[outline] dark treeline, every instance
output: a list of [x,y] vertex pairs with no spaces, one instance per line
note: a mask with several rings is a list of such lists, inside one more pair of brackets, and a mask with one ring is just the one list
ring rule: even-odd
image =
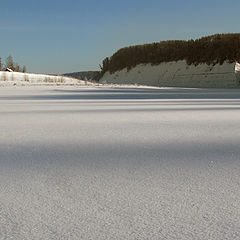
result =
[[99,73],[101,72],[98,71],[81,71],[83,72],[78,72],[68,73],[62,74],[65,76],[67,76],[75,78],[82,80],[85,80],[86,79],[90,81],[97,81],[99,77]]
[[4,63],[3,64],[1,56],[0,58],[0,71],[3,71],[7,69],[8,68],[12,70],[12,71],[19,72],[26,72],[26,66],[20,66],[18,63],[14,62],[12,57],[11,55],[7,57]]
[[184,60],[190,65],[191,64],[197,65],[202,63],[213,64],[223,64],[224,61],[232,62],[236,61],[240,61],[240,34],[234,33],[236,34],[218,34],[201,38],[196,40],[191,40],[187,41],[183,40],[176,40],[164,41],[156,43],[133,46],[123,48],[116,52],[112,57],[104,59],[101,68],[101,76],[107,71],[111,73],[127,68],[128,70],[139,64],[145,64],[150,63],[154,65],[166,62]]

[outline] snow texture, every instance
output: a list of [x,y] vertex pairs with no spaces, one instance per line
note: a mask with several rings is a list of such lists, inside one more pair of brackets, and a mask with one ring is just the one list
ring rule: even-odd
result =
[[83,87],[40,86],[12,87],[0,88],[0,217],[0,239],[129,239],[227,240],[240,239],[240,147],[240,90],[158,88],[104,87]]

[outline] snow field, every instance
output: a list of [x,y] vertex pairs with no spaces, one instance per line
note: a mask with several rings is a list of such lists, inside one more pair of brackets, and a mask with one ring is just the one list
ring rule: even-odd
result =
[[153,239],[212,240],[240,239],[240,178],[239,174],[240,170],[240,94],[239,90],[158,88],[108,87],[73,87],[51,86],[34,86],[22,87],[14,86],[0,88],[0,228],[0,239]]
[[49,75],[39,74],[28,73],[10,72],[1,72],[0,70],[0,86],[17,85],[45,85],[73,85],[84,85],[85,83],[84,81],[68,77],[62,76]]

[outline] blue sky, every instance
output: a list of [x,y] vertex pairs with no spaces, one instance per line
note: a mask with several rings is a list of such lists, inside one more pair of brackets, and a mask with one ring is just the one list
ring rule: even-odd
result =
[[121,47],[170,39],[194,39],[203,36],[218,33],[240,32],[240,0],[201,0],[197,1],[183,0],[94,0],[83,1],[79,0],[18,0],[4,1],[0,0],[1,5],[0,24],[1,39],[0,43],[0,55],[4,60],[10,53],[19,64],[25,64],[29,72],[50,73],[61,73],[88,70],[98,70],[98,66],[105,57],[110,56]]

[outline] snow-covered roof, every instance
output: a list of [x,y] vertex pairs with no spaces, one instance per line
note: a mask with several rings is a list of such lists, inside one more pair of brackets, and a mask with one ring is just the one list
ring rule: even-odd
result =
[[235,67],[235,72],[240,72],[240,63],[236,62]]
[[7,69],[5,71],[9,72],[13,72],[13,70],[9,68],[5,68]]

